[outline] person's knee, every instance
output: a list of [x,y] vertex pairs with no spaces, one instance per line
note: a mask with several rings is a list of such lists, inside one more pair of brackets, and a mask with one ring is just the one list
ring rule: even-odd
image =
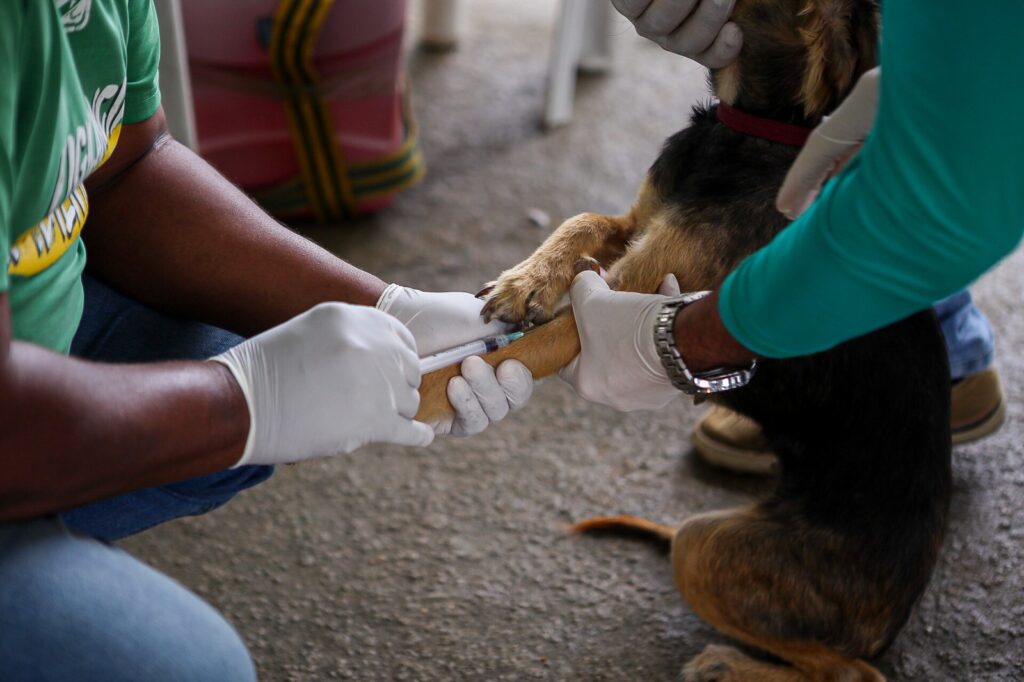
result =
[[118,682],[132,680],[168,681],[177,680],[248,682],[257,679],[251,657],[237,632],[217,611],[182,586],[117,549],[95,541],[72,536],[55,520],[42,520],[18,524],[0,525],[0,620],[5,635],[0,638],[0,666],[5,680],[69,680]]
[[131,676],[124,679],[145,679],[157,682],[184,680],[219,682],[253,682],[258,678],[248,649],[234,628],[219,614],[211,610],[200,623],[192,619],[188,632],[178,631],[176,639],[167,640],[165,631],[153,630],[145,648],[139,651],[140,656],[158,662],[158,669],[146,672],[144,676]]

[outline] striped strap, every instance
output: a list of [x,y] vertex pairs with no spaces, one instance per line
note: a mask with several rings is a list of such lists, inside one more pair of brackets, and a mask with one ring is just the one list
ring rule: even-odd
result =
[[312,65],[312,53],[321,25],[335,0],[280,0],[275,12],[269,50],[272,67],[276,78],[287,92],[285,103],[308,203],[318,220],[325,222],[338,221],[355,214],[356,202],[342,153],[335,134],[330,111],[321,96],[319,77]]

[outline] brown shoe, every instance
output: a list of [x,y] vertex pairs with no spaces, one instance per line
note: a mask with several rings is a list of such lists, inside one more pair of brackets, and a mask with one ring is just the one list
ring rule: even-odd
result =
[[[710,464],[737,472],[766,475],[776,471],[777,460],[765,441],[759,425],[752,420],[721,406],[713,406],[698,423],[693,432],[693,444],[698,455]],[[963,444],[980,439],[997,431],[1005,420],[1005,404],[997,372],[992,368],[956,382],[951,388],[951,427],[953,444]]]
[[766,443],[759,425],[754,421],[727,408],[714,405],[708,411],[694,429],[692,436],[694,446],[699,456],[712,465],[737,472],[761,475],[767,475],[775,472],[777,465],[777,459]]
[[990,369],[967,377],[954,384],[951,391],[951,420],[952,440],[954,444],[963,444],[980,439],[997,431],[1005,421],[1005,404],[998,375],[994,369]]

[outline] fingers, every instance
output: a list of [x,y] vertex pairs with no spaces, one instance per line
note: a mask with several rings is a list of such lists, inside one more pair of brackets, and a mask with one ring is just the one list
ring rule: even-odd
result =
[[495,370],[480,357],[472,357],[463,362],[461,370],[463,376],[473,391],[486,415],[491,422],[496,422],[505,418],[509,411],[507,396],[498,381]]
[[833,114],[822,122],[812,133],[807,143],[788,172],[776,200],[777,209],[792,220],[798,217],[812,204],[826,179],[857,153],[870,133],[877,114],[881,76],[880,67],[865,73],[859,80],[851,94],[843,101]]
[[683,25],[689,24],[688,18],[696,5],[698,0],[654,0],[634,21],[637,31],[642,36],[660,42]]
[[450,434],[457,437],[474,435],[484,431],[489,424],[489,420],[472,388],[463,376],[458,376],[449,381],[447,392],[448,399],[456,413],[450,428]]
[[395,414],[406,419],[410,419],[414,418],[419,408],[421,398],[418,391],[415,387],[399,388],[392,388],[392,403],[394,408]]
[[675,297],[680,295],[681,291],[679,283],[675,275],[671,273],[666,275],[659,288],[658,293],[664,296]]
[[857,144],[864,141],[873,127],[877,112],[880,93],[881,73],[880,66],[862,75],[847,98],[838,106],[831,116],[827,117],[817,129],[822,136],[839,143]]
[[742,34],[737,25],[728,21],[736,0],[613,0],[613,6],[634,24],[638,34],[653,41],[666,50],[692,58],[710,68],[721,68],[728,65],[738,57],[742,44]]
[[454,421],[455,420],[454,415],[450,415],[440,420],[430,423],[435,435],[449,435],[453,433]]
[[507,398],[510,411],[515,411],[522,408],[531,398],[534,388],[533,375],[525,365],[517,360],[507,360],[499,365],[496,371],[497,380],[504,391]]
[[691,58],[710,69],[719,69],[729,65],[738,58],[743,45],[743,34],[737,25],[731,22],[725,24],[709,48]]
[[[399,366],[406,383],[414,389],[419,387],[421,380],[421,372],[415,339],[407,327],[395,319],[389,316],[383,316],[387,326],[397,337],[397,343],[394,343],[394,355],[396,362]],[[388,341],[381,339],[382,344]]]
[[579,367],[581,355],[579,354],[564,367],[557,372],[560,379],[561,379],[575,388],[578,383],[579,371]]
[[404,347],[400,347],[395,350],[395,359],[401,373],[407,385],[413,389],[418,389],[421,383],[422,377],[420,366],[420,360],[415,351],[411,351]]
[[612,0],[613,5],[617,11],[630,20],[634,20],[642,14],[652,2],[652,0]]
[[571,301],[574,308],[583,304],[596,292],[603,291],[609,291],[610,289],[607,283],[599,274],[592,271],[585,271],[576,276],[572,284],[570,295]]
[[435,435],[432,427],[421,422],[413,421],[398,420],[394,428],[387,438],[387,441],[394,444],[406,446],[423,447],[431,444]]
[[696,59],[713,69],[728,65],[738,55],[742,40],[741,34],[736,24],[726,24],[734,4],[734,0],[702,0],[688,19],[667,35],[662,47],[676,53],[697,58],[712,51],[716,43],[721,43],[714,55],[720,62],[713,66],[702,59]]
[[515,360],[507,360],[495,370],[480,357],[472,357],[462,363],[460,376],[454,377],[447,386],[447,396],[455,412],[454,418],[433,424],[434,432],[441,434],[450,434],[458,437],[475,435],[485,430],[488,426],[505,418],[509,412],[521,408],[529,401],[533,390],[533,379],[528,367]]
[[414,335],[407,326],[394,318],[390,316],[386,318],[389,326],[396,334],[401,342],[415,355],[417,355],[417,346]]
[[778,210],[792,220],[804,213],[816,197],[821,187],[836,166],[838,160],[846,155],[858,145],[832,140],[821,136],[816,129],[812,134],[804,148],[789,170],[776,198],[776,206]]

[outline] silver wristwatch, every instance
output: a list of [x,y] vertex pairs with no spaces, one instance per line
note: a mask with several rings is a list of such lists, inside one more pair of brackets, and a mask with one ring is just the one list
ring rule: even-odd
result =
[[689,395],[711,394],[739,388],[749,383],[756,370],[757,364],[755,359],[748,368],[717,368],[702,372],[691,372],[685,364],[676,346],[674,330],[676,314],[685,307],[709,295],[710,291],[700,291],[681,295],[664,301],[656,317],[654,332],[655,347],[673,385],[680,390]]

